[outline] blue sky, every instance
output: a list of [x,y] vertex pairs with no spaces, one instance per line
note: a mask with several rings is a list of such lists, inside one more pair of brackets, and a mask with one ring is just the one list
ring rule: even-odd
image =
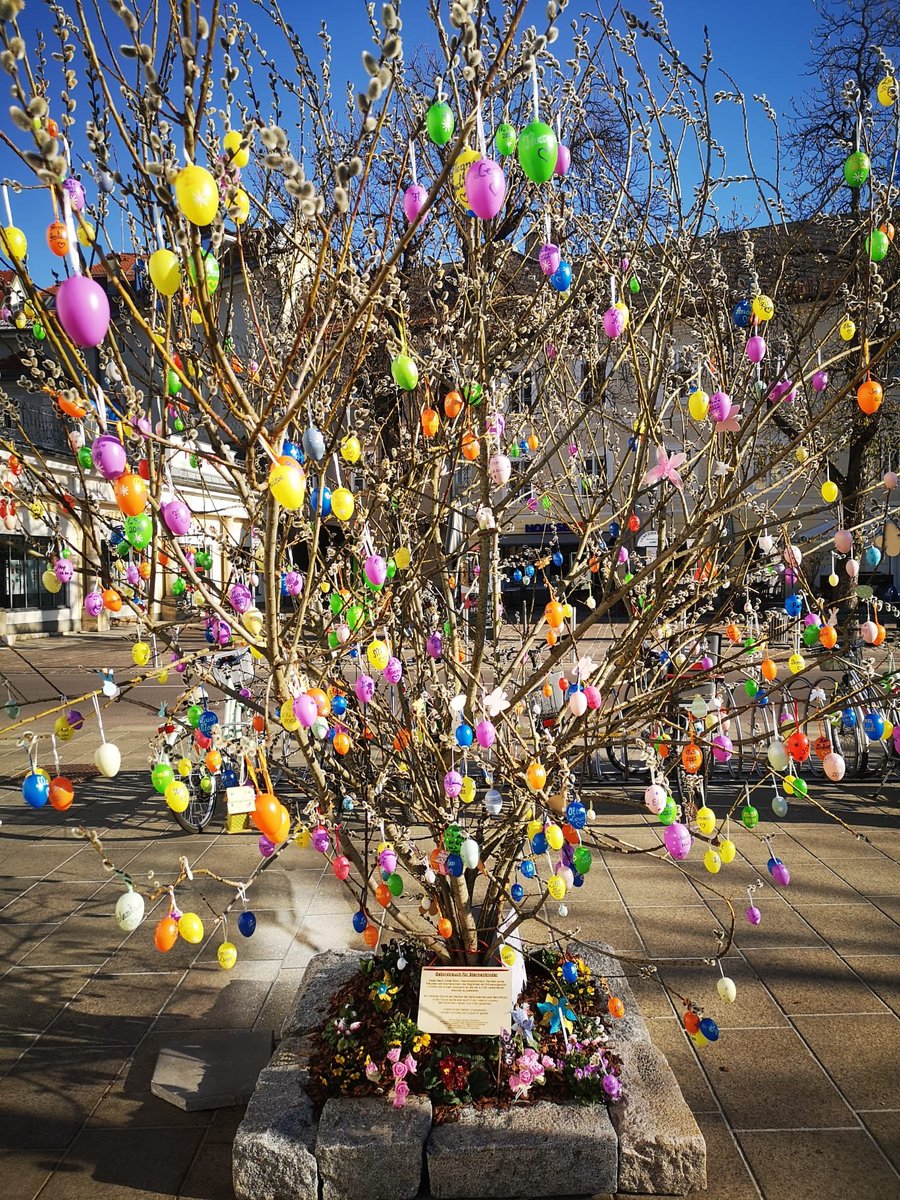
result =
[[[757,0],[752,7],[730,4],[713,4],[708,0],[670,0],[665,10],[673,39],[686,60],[696,65],[703,51],[703,24],[708,24],[715,60],[712,77],[712,91],[728,86],[717,67],[728,69],[747,96],[764,92],[781,118],[791,112],[793,97],[812,85],[803,75],[811,30],[816,18],[812,0]],[[323,16],[328,22],[333,37],[333,81],[335,96],[343,95],[343,81],[350,78],[358,91],[367,80],[361,64],[361,50],[371,47],[363,0],[283,0],[283,7],[313,62],[318,60],[320,49],[318,33]],[[49,201],[44,205],[19,201],[14,207],[15,221],[23,227],[29,239],[31,270],[42,282],[53,261],[43,242],[46,226],[52,218]],[[746,165],[739,114],[733,106],[720,105],[716,111],[715,133],[726,148],[730,172],[741,173]],[[406,0],[401,6],[405,55],[411,57],[416,46],[428,40],[431,33],[425,0]],[[37,27],[46,27],[46,11],[41,4],[28,4],[23,15],[23,31],[30,43]],[[754,117],[753,130],[762,166],[769,165],[771,138],[765,121]],[[583,0],[573,0],[561,26],[562,33],[555,50],[566,57],[570,16],[593,6]],[[0,147],[0,173],[24,179],[23,170],[5,147]],[[527,22],[544,27],[545,0],[530,0]],[[256,8],[246,0],[239,0],[242,11],[262,31],[264,25]],[[626,6],[642,18],[649,16],[648,0],[627,0]],[[752,218],[754,201],[747,193],[737,197],[737,206]],[[684,182],[689,186],[697,183],[697,171],[686,163]],[[21,145],[23,136],[4,123],[9,133]],[[655,58],[651,44],[645,43],[648,63]],[[445,15],[449,10],[449,0],[441,0]],[[82,100],[82,118],[88,114]]]

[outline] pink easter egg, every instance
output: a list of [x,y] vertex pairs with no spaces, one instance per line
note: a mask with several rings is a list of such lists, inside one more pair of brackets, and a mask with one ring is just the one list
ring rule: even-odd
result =
[[84,603],[85,612],[92,617],[98,616],[103,610],[104,605],[102,593],[98,591],[91,591],[85,596]]
[[845,554],[849,554],[852,550],[853,543],[852,534],[847,529],[838,529],[834,536],[834,542],[836,550],[840,553]]
[[407,219],[411,223],[417,218],[423,207],[427,198],[427,191],[422,185],[413,183],[404,193],[403,204],[404,213]]
[[502,168],[496,161],[484,158],[472,163],[467,171],[465,179],[465,188],[467,200],[471,209],[479,219],[488,220],[496,216],[502,207],[506,192],[506,181]]
[[366,558],[364,566],[365,574],[369,583],[377,587],[383,585],[387,576],[387,566],[384,558],[379,555],[371,555]]
[[766,341],[759,335],[753,335],[748,339],[745,350],[746,355],[749,361],[756,364],[760,363],[766,355]]
[[827,389],[829,379],[827,371],[819,369],[815,372],[812,378],[812,387],[817,392],[823,392]]
[[492,482],[498,486],[504,486],[509,480],[511,473],[511,460],[507,455],[498,452],[491,455],[489,463],[489,472]]
[[54,572],[60,583],[66,584],[73,578],[74,570],[70,561],[66,559],[58,559],[54,566]]
[[58,289],[56,299],[56,310],[59,321],[67,336],[78,346],[84,348],[96,347],[104,340],[110,324],[110,310],[108,297],[100,284],[86,276],[76,275],[63,280]]
[[560,142],[558,145],[555,169],[555,174],[560,177],[567,175],[571,167],[571,153],[567,146]]
[[710,397],[709,404],[709,414],[713,421],[722,421],[726,420],[731,411],[732,403],[730,396],[726,393],[721,391],[717,391]]
[[491,747],[494,743],[496,738],[496,729],[492,722],[485,718],[476,725],[475,734],[479,746],[486,749]]
[[538,258],[540,269],[547,276],[554,274],[560,265],[561,257],[561,253],[559,247],[551,243],[545,243],[540,247]]
[[883,475],[883,486],[888,490],[895,490],[898,486],[898,474],[889,470]]
[[586,685],[584,689],[584,694],[587,701],[587,707],[591,710],[596,710],[600,708],[602,704],[602,696],[598,689],[592,685]]
[[355,693],[360,703],[365,704],[369,703],[372,699],[375,693],[375,683],[373,679],[366,675],[360,675],[355,682],[354,687]]
[[607,309],[603,316],[603,327],[606,334],[610,339],[617,339],[624,331],[626,323],[626,314],[623,310],[614,306]]
[[383,672],[383,676],[389,684],[396,685],[402,677],[403,673],[403,666],[401,660],[394,656],[390,656]]
[[462,789],[462,785],[463,781],[460,773],[454,770],[449,770],[444,777],[444,786],[445,794],[450,798],[455,798],[459,796]]
[[318,711],[315,699],[309,695],[304,693],[294,698],[292,706],[293,713],[303,728],[310,728],[318,715]]
[[667,798],[667,793],[665,788],[659,784],[652,784],[645,789],[644,796],[644,801],[645,805],[652,814],[659,815],[662,811],[666,804]]

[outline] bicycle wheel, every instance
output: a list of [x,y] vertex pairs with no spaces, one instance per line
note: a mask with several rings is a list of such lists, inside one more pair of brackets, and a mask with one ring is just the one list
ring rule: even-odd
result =
[[[646,760],[644,744],[636,737],[630,737],[626,730],[621,737],[608,742],[604,747],[609,762],[623,777],[626,783],[632,775],[642,778],[649,776],[649,768]],[[628,705],[635,691],[631,682],[626,682],[618,693],[612,692],[612,708],[627,712]]]
[[189,737],[184,736],[173,745],[170,752],[173,761],[186,760],[191,763],[191,773],[186,777],[178,776],[185,785],[189,794],[189,804],[183,812],[171,812],[178,824],[188,833],[201,833],[208,827],[214,816],[218,796],[217,777],[209,773],[191,757],[192,742]]

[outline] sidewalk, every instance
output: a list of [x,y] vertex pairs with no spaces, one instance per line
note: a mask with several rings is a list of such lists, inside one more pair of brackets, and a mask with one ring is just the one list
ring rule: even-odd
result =
[[[133,935],[122,936],[111,914],[122,887],[107,876],[96,852],[64,831],[76,823],[51,810],[29,811],[9,786],[0,800],[0,1073],[3,1077],[0,1152],[4,1200],[130,1200],[173,1197],[225,1200],[230,1196],[230,1145],[241,1110],[186,1114],[150,1096],[149,1083],[159,1045],[170,1033],[209,1028],[278,1030],[306,963],[318,949],[349,942],[352,904],[312,850],[289,849],[252,892],[258,932],[248,941],[231,930],[240,958],[231,973],[217,967],[215,934],[199,950],[180,941],[167,956],[153,949],[152,930],[164,902]],[[708,1140],[710,1200],[883,1199],[900,1194],[900,838],[896,789],[884,806],[821,787],[819,797],[875,845],[856,841],[808,804],[793,803],[775,845],[794,877],[787,892],[766,885],[757,901],[764,918],[757,928],[744,920],[742,888],[765,872],[765,854],[750,833],[735,831],[740,857],[718,877],[723,888],[733,887],[738,920],[735,942],[724,967],[739,989],[733,1008],[719,1002],[711,968],[673,963],[662,972],[670,987],[696,997],[721,1025],[721,1039],[698,1054],[680,1031],[675,1009],[656,982],[634,981],[654,1041],[665,1051]],[[708,954],[724,907],[691,881],[707,878],[699,860],[683,875],[667,863],[610,856],[594,866],[568,920],[618,948],[680,959]],[[168,819],[142,774],[86,783],[76,801],[78,817],[99,831],[109,856],[135,877],[171,878],[182,854],[225,875],[246,876],[256,861],[255,837],[188,837]],[[605,827],[640,846],[657,834],[638,810],[598,804]],[[196,911],[228,893],[206,880],[192,885]]]

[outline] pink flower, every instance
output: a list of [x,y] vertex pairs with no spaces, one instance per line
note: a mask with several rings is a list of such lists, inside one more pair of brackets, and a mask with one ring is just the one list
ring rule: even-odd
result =
[[406,1101],[410,1090],[407,1084],[402,1081],[398,1081],[394,1089],[393,1106],[399,1108],[405,1106]]
[[516,1091],[522,1086],[520,1077],[516,1074],[511,1074],[509,1081],[510,1088],[514,1091]]
[[545,1069],[552,1069],[555,1067],[555,1063],[551,1056],[543,1055],[541,1060],[542,1064]]
[[656,447],[657,465],[647,471],[644,477],[642,486],[651,486],[666,480],[670,481],[678,490],[683,490],[683,482],[678,470],[687,459],[687,455],[683,453],[674,454],[670,456],[664,448]]
[[408,1053],[404,1061],[408,1072],[414,1074],[416,1073],[417,1067],[416,1061],[412,1054]]
[[375,1063],[370,1060],[365,1064],[365,1073],[368,1080],[372,1082],[376,1081],[380,1076],[380,1070],[376,1063]]
[[392,1067],[392,1075],[397,1080],[403,1080],[409,1070],[404,1062],[395,1062]]
[[521,1086],[525,1088],[530,1087],[533,1081],[533,1073],[527,1068],[525,1068],[520,1071],[519,1076]]
[[387,1060],[393,1063],[397,1063],[400,1058],[400,1047],[393,1047],[387,1052]]

